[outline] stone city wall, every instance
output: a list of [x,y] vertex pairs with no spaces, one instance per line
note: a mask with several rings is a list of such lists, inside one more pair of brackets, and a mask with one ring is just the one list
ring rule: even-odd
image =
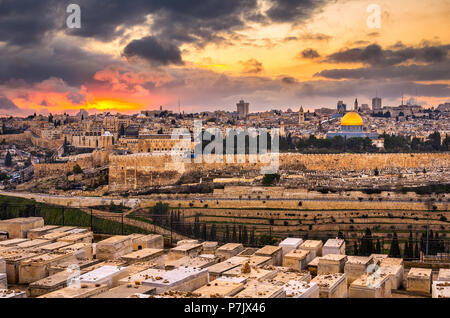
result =
[[[193,158],[190,163],[174,163],[170,155],[156,155],[142,153],[130,155],[110,157],[109,183],[111,191],[120,190],[137,189],[148,186],[175,184],[184,173],[200,172],[206,174],[225,172],[231,173],[236,176],[254,177],[261,174],[260,169],[269,165],[260,161],[253,163],[248,163],[248,156],[234,156],[234,163],[228,163],[224,157],[222,162],[206,163],[208,162],[196,163]],[[405,168],[425,168],[429,169],[436,168],[448,168],[450,164],[450,153],[425,153],[421,154],[325,154],[321,155],[307,154],[280,154],[279,161],[279,170],[291,174],[300,171],[356,171],[379,169]],[[243,161],[238,163],[239,158]]]

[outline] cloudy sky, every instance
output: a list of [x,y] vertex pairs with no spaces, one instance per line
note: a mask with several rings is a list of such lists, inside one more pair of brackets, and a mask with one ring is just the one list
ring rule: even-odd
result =
[[[250,102],[251,112],[273,109],[335,107],[338,99],[352,105],[355,97],[362,103],[368,103],[375,94],[383,98],[383,105],[399,105],[403,92],[405,101],[413,99],[428,108],[450,100],[450,0],[369,0],[70,0],[0,0],[0,115],[75,112],[82,108],[92,113],[102,111],[133,113],[143,109],[163,108],[178,111],[178,100],[186,112],[210,110],[235,110],[235,103],[242,98]],[[81,9],[81,28],[69,29],[66,23],[69,14],[66,10],[69,3],[78,3]],[[372,3],[380,8],[379,29],[376,22],[376,9],[369,10]]]

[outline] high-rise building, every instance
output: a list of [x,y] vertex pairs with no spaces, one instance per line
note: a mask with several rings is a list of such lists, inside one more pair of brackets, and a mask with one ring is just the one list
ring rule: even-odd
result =
[[372,99],[372,109],[373,113],[377,113],[381,111],[382,107],[382,99],[378,97],[376,97]]
[[237,106],[237,110],[239,118],[245,118],[248,116],[249,110],[249,103],[244,102],[244,100],[240,100],[240,102],[236,104]]

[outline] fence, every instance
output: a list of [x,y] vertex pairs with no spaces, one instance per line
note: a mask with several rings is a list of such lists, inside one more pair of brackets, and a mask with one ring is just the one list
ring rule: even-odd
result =
[[69,208],[61,206],[54,206],[48,205],[42,206],[38,204],[20,205],[6,205],[4,204],[0,206],[0,220],[21,217],[43,217],[45,224],[52,225],[84,227],[88,227],[96,234],[126,235],[134,233],[149,233],[146,230],[125,224],[124,219],[124,215],[121,213],[114,214],[109,212],[107,216],[97,216],[93,209],[88,209],[82,210],[74,208]]

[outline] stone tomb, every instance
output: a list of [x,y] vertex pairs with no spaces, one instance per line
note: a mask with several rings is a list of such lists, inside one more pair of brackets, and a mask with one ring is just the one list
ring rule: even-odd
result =
[[94,265],[98,264],[102,261],[96,259],[76,258],[77,259],[72,259],[55,264],[49,267],[49,276],[56,274],[63,271],[70,270],[74,270],[78,269],[82,272],[87,272],[89,268],[90,267]]
[[238,243],[227,243],[216,250],[215,254],[220,257],[222,261],[226,260],[234,256],[235,256],[244,250],[244,248],[242,244]]
[[222,276],[241,277],[246,278],[246,280],[256,280],[261,281],[270,279],[276,276],[277,271],[273,270],[269,270],[256,267],[253,267],[249,265],[247,267],[246,263],[224,272]]
[[407,291],[427,293],[431,292],[432,269],[416,268],[411,268],[407,276],[406,283],[406,287]]
[[157,288],[153,287],[144,285],[135,285],[127,284],[125,285],[120,285],[92,297],[90,298],[127,298],[137,293],[143,295],[154,295]]
[[388,258],[388,255],[384,254],[371,254],[370,257],[372,257],[374,261],[375,266],[376,265],[380,265],[382,261],[386,258]]
[[101,241],[97,243],[96,248],[96,258],[103,260],[112,260],[117,259],[124,255],[128,254],[132,252],[132,239],[128,236],[113,236],[109,238]]
[[308,264],[307,268],[309,272],[313,275],[317,275],[318,270],[318,266],[319,262],[322,257],[316,257],[310,262]]
[[267,256],[259,256],[253,255],[248,258],[248,262],[250,266],[260,267],[261,266],[271,265],[272,263],[272,258]]
[[[91,244],[93,241],[93,233],[91,232],[85,232],[81,233],[74,233],[57,239],[57,241],[71,243],[71,244],[80,243],[87,243]],[[69,233],[72,231],[69,231],[65,233]]]
[[380,272],[370,273],[366,273],[351,283],[349,288],[348,295],[349,298],[391,298],[391,287],[389,275]]
[[78,259],[93,259],[93,253],[92,244],[88,243],[76,243],[64,247],[60,249],[60,251],[65,252],[71,252]]
[[432,298],[450,298],[450,281],[434,281],[432,285]]
[[283,240],[279,245],[282,249],[283,253],[284,256],[293,250],[295,250],[299,248],[299,247],[303,242],[304,241],[300,238],[287,238]]
[[126,264],[131,264],[142,261],[147,261],[155,258],[164,254],[164,250],[162,249],[145,248],[143,249],[134,251],[128,254],[122,256],[121,259],[128,263]]
[[347,279],[345,273],[336,273],[334,274],[325,274],[316,276],[311,282],[314,282],[318,284],[320,289],[320,295],[319,293],[320,298],[347,298]]
[[6,273],[6,262],[4,258],[0,257],[0,273]]
[[5,289],[0,289],[0,299],[9,298],[27,298],[26,292],[17,290]]
[[218,242],[211,241],[207,241],[202,243],[203,247],[203,253],[208,254],[214,254],[218,247]]
[[307,260],[308,265],[311,261],[317,257],[322,256],[323,241],[319,240],[306,240],[300,245],[299,249],[301,250],[305,250],[310,251],[310,253],[307,259]]
[[62,238],[70,235],[70,233],[63,231],[55,231],[59,229],[60,228],[58,228],[53,231],[49,231],[48,233],[38,238],[43,239],[50,241],[48,242],[55,242],[60,239]]
[[381,266],[378,270],[380,273],[389,275],[390,285],[392,290],[394,290],[399,289],[402,285],[403,284],[404,270],[403,266],[399,265],[383,265],[385,266]]
[[367,273],[367,269],[369,265],[373,264],[373,258],[369,256],[370,257],[360,256],[348,256],[347,258],[347,262],[345,263],[344,272],[345,272],[347,276],[347,280],[348,284],[350,284],[357,279],[360,278],[363,274]]
[[255,254],[256,256],[260,256],[271,257],[272,261],[271,265],[278,266],[282,266],[283,256],[282,248],[278,246],[275,246],[267,245],[259,249]]
[[67,287],[69,280],[76,275],[76,272],[69,270],[65,270],[59,272],[55,274],[34,282],[29,285],[30,297],[37,297],[51,292],[57,290]]
[[118,281],[128,274],[126,271],[126,267],[114,266],[110,266],[106,265],[89,272],[85,273],[79,277],[80,284],[106,284],[109,288],[114,287],[118,285]]
[[0,247],[13,247],[18,245],[19,244],[26,242],[30,241],[29,240],[24,238],[14,238],[16,239],[11,239],[5,240],[0,242]]
[[143,281],[142,284],[149,286],[156,287],[156,292],[157,294],[172,290],[180,291],[185,292],[191,292],[205,285],[209,282],[209,275],[207,269],[201,269],[189,267],[181,267],[170,271],[166,271],[162,272],[160,277],[151,277]]
[[38,297],[39,298],[88,298],[99,294],[105,292],[109,287],[105,284],[86,284],[84,283],[79,285],[75,284],[49,293]]
[[[450,281],[450,269],[442,268],[440,268],[438,276],[437,281]],[[0,271],[1,273],[1,269]]]
[[132,246],[134,251],[146,248],[159,249],[164,249],[164,240],[162,235],[152,234],[147,235],[135,234],[136,235],[132,240]]
[[37,238],[42,236],[46,234],[50,231],[55,229],[59,227],[60,226],[52,225],[45,225],[45,226],[37,228],[34,228],[27,231],[27,238],[31,240],[37,239]]
[[293,269],[302,270],[306,268],[307,266],[307,262],[308,256],[311,252],[309,250],[305,250],[296,249],[292,250],[288,253],[284,255],[282,264],[284,267],[288,267]]
[[245,289],[240,292],[233,297],[236,298],[286,298],[286,293],[282,286],[275,285],[265,282],[254,281],[250,281],[245,284]]
[[264,269],[271,269],[277,271],[277,273],[273,278],[266,280],[270,283],[275,285],[279,285],[283,286],[284,285],[290,281],[295,281],[310,282],[311,280],[311,275],[309,272],[305,271],[301,271],[290,269],[292,268],[281,267],[265,266]]
[[10,284],[15,284],[19,282],[19,266],[22,261],[32,258],[39,255],[39,253],[24,250],[16,249],[17,250],[6,251],[0,252],[0,257],[3,257],[6,263],[6,270],[8,282]]
[[202,244],[183,244],[185,245],[180,245],[175,247],[171,249],[168,255],[168,260],[176,260],[181,258],[187,256],[195,257],[201,254],[202,250]]
[[56,242],[52,243],[45,245],[39,247],[40,250],[46,252],[53,252],[65,247],[66,247],[72,244],[71,243],[63,242]]
[[326,243],[323,245],[322,252],[322,256],[324,256],[328,254],[338,254],[345,255],[345,251],[346,245],[345,247],[345,242],[343,239],[339,239],[335,238],[337,239],[328,239]]
[[248,257],[243,257],[235,256],[230,258],[225,261],[218,263],[207,268],[211,280],[214,280],[223,275],[223,273],[229,270],[239,266],[243,264],[248,261]]
[[317,275],[336,273],[344,273],[344,268],[348,258],[347,257],[346,255],[338,254],[325,254],[327,255],[323,256],[319,259],[317,270]]
[[317,283],[292,280],[283,285],[283,288],[286,294],[286,297],[291,298],[319,298],[320,289]]
[[22,261],[19,265],[19,284],[29,284],[36,281],[49,276],[49,268],[53,265],[58,263],[75,257],[70,253],[57,253],[55,252],[36,256]]
[[157,278],[162,276],[166,271],[161,269],[153,268],[148,268],[133,274],[129,274],[128,276],[123,278],[118,281],[119,285],[128,285],[130,284],[134,286],[135,285],[142,285],[143,281],[153,277]]
[[246,247],[248,248],[244,248],[244,250],[243,250],[238,254],[235,256],[242,256],[249,257],[255,254],[258,249],[259,248]]
[[22,242],[24,243],[17,244],[17,248],[26,249],[31,249],[38,248],[40,247],[51,243],[50,241],[42,239],[33,239],[33,240]]
[[0,221],[0,231],[4,231],[9,233],[10,238],[27,238],[27,232],[32,229],[42,227],[44,226],[44,219],[41,217],[29,217],[27,218],[16,218],[4,220]]
[[194,257],[186,256],[176,260],[170,260],[165,263],[165,270],[170,270],[183,266],[193,267],[197,268],[201,268],[201,269],[209,267],[217,263],[218,259],[218,257],[214,255],[210,255],[213,257],[207,257],[211,254],[202,254],[197,257]]
[[0,290],[3,289],[7,289],[8,285],[7,281],[7,277],[6,273],[0,273]]
[[216,298],[231,297],[235,295],[244,289],[244,284],[236,282],[219,280],[214,280],[202,287],[201,287],[193,292],[200,295],[200,297],[207,298]]

